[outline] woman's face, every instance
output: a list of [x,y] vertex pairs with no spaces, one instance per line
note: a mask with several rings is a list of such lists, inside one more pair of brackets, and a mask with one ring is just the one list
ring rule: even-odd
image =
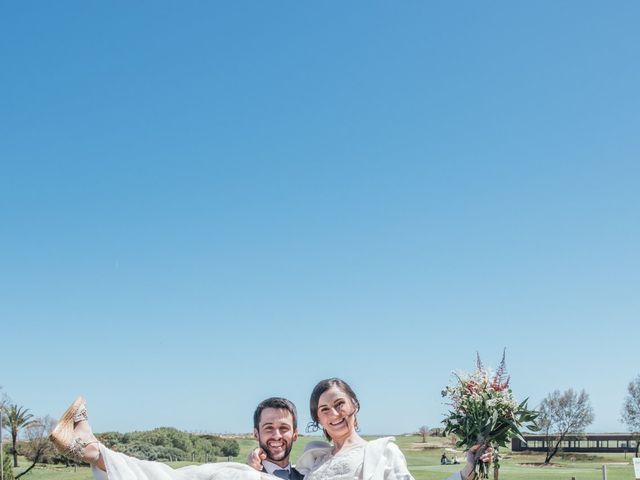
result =
[[319,422],[333,440],[348,436],[355,431],[355,417],[356,409],[350,397],[337,386],[332,386],[319,397],[317,414]]

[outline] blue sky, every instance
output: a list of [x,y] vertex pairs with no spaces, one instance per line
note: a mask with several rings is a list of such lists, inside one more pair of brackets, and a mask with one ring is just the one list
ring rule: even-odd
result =
[[596,418],[591,431],[622,431],[619,414],[628,381],[640,373],[637,360],[640,271],[639,180],[640,70],[637,60],[640,8],[637,2],[379,2],[71,2],[8,2],[0,7],[0,217],[0,311],[3,391],[37,414],[60,414],[77,393],[86,394],[96,430],[134,430],[169,425],[188,430],[249,431],[253,407],[266,396],[283,395],[295,401],[306,424],[308,396],[317,380],[336,375],[352,383],[361,400],[363,433],[400,433],[438,424],[445,409],[439,393],[453,370],[472,369],[476,352],[495,365],[505,346],[515,394],[536,404],[553,389],[583,388],[590,394]]

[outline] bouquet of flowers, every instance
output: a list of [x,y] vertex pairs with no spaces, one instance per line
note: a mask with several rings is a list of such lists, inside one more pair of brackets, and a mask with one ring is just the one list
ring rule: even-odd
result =
[[[475,372],[471,374],[455,373],[456,381],[442,391],[442,396],[446,398],[451,408],[443,421],[445,425],[445,433],[453,433],[459,438],[455,446],[469,448],[476,444],[494,447],[494,468],[497,474],[499,468],[498,447],[506,447],[513,436],[521,438],[520,429],[524,427],[532,431],[540,430],[535,421],[539,413],[527,408],[527,399],[520,403],[515,400],[509,384],[510,378],[507,374],[505,363],[505,352],[503,351],[502,360],[495,374],[483,366],[478,353]],[[478,460],[475,467],[476,476],[482,479],[488,479],[488,469],[484,463]],[[481,452],[477,452],[476,458],[480,458]]]

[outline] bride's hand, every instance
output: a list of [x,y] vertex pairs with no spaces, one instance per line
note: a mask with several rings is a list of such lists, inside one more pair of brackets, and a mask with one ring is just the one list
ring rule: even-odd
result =
[[258,447],[252,450],[249,454],[247,460],[247,464],[258,471],[262,471],[263,468],[262,461],[266,459],[266,454],[263,449]]
[[467,451],[466,458],[467,462],[461,473],[464,479],[474,479],[475,465],[478,460],[480,460],[488,465],[491,463],[494,453],[494,449],[490,446],[486,444],[476,444]]

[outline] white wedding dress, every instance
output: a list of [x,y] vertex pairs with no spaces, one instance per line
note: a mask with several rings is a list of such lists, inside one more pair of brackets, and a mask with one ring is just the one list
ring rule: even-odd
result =
[[[319,447],[307,449],[296,464],[296,469],[305,476],[305,480],[414,480],[408,470],[404,456],[391,437],[385,437],[332,454],[332,447]],[[210,463],[173,469],[164,463],[140,460],[108,449],[100,444],[100,450],[106,466],[107,473],[93,466],[93,473],[96,480],[274,480],[279,478],[264,472],[260,472],[247,465],[233,462]],[[460,474],[457,473],[445,480],[460,480]]]

